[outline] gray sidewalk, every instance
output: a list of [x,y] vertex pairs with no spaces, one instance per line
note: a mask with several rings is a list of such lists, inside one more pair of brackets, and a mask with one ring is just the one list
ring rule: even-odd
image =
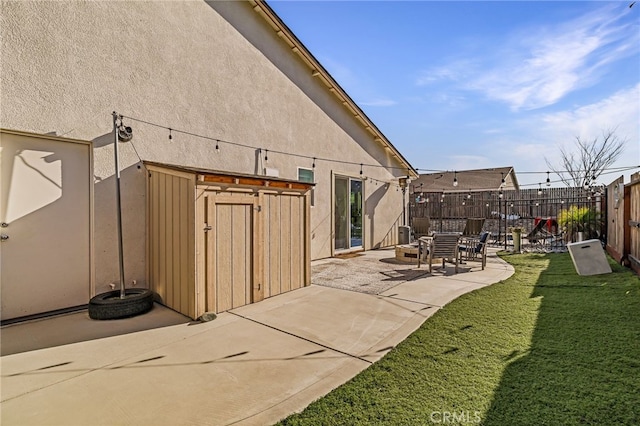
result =
[[[169,319],[163,327],[131,332],[124,327],[121,334],[7,355],[0,358],[1,376],[0,412],[2,425],[268,425],[304,408],[310,403],[351,378],[382,357],[445,304],[465,293],[508,278],[514,270],[491,252],[488,257],[487,268],[482,272],[478,262],[465,265],[457,275],[449,269],[428,274],[417,274],[404,281],[399,275],[380,295],[314,285],[224,313],[209,323],[198,323],[175,317],[175,313],[158,305],[152,313]],[[18,336],[47,336],[47,327],[61,328],[52,319],[2,328],[2,340],[14,339]],[[358,263],[359,259],[344,260],[345,273]],[[382,255],[380,250],[365,253],[363,259]]]

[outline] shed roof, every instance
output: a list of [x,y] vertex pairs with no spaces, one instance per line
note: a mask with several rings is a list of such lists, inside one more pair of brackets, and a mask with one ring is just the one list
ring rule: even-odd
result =
[[219,183],[233,185],[240,185],[268,187],[284,189],[307,190],[315,186],[315,183],[305,182],[269,176],[245,174],[225,171],[218,171],[194,167],[176,165],[164,163],[160,163],[148,161],[144,161],[145,166],[150,166],[188,173],[200,176],[199,181],[210,183]]

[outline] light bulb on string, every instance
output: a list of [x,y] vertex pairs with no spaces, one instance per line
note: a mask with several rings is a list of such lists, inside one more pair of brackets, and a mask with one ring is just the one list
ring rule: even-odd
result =
[[542,195],[542,190],[540,182],[539,184],[538,195]]
[[312,169],[315,169],[316,165],[316,159],[317,158],[313,157],[312,165]]
[[171,142],[172,138],[172,130],[171,128],[167,129],[169,130],[169,134],[168,138]]
[[360,167],[360,171],[359,173],[362,177],[363,173],[363,165],[361,162]]
[[547,170],[546,186],[550,186],[551,182],[550,181],[550,172],[548,171]]
[[218,153],[219,155],[220,151],[219,142],[220,141],[216,140],[216,144],[215,149],[217,154]]
[[456,187],[458,186],[457,171],[454,171],[454,173],[453,186]]
[[265,150],[265,155],[264,159],[265,165],[268,161],[268,150]]

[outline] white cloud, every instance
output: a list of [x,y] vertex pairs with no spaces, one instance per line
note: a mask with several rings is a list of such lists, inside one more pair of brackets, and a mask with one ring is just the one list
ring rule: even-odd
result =
[[466,170],[479,169],[487,167],[493,167],[493,160],[485,156],[473,155],[455,155],[450,157],[450,161],[448,163],[451,167],[452,170]]
[[468,76],[469,70],[473,69],[474,65],[468,60],[456,60],[444,66],[436,67],[421,72],[415,83],[418,86],[425,86],[445,80],[457,81],[462,80]]
[[[617,4],[602,8],[555,27],[530,28],[520,34],[512,34],[505,37],[507,41],[501,46],[492,46],[484,51],[496,52],[482,59],[478,57],[457,61],[425,71],[416,81],[417,85],[422,86],[445,80],[456,82],[466,89],[481,92],[490,99],[506,103],[514,110],[530,110],[554,104],[571,92],[595,84],[609,64],[638,52],[640,44],[640,32],[621,22],[622,15]],[[484,61],[485,67],[479,66]]]
[[[525,53],[491,72],[474,82],[472,86],[482,91],[491,98],[506,102],[514,109],[534,109],[553,104],[574,90],[593,84],[601,68],[627,55],[638,48],[629,43],[628,37],[638,38],[636,31],[625,31],[626,27],[618,23],[610,8],[604,8],[548,31],[541,31],[533,37],[523,40],[520,47]],[[614,12],[619,13],[617,7]]]
[[[506,154],[511,158],[516,171],[543,171],[547,169],[545,157],[558,166],[560,148],[571,150],[576,137],[587,140],[601,137],[603,132],[614,129],[618,138],[627,140],[623,154],[612,167],[636,166],[640,164],[640,104],[640,83],[633,87],[619,91],[606,98],[594,103],[551,114],[539,114],[528,117],[517,125],[519,136],[517,140],[498,140],[489,150],[497,155]],[[536,183],[545,180],[547,175],[543,174],[523,174],[518,176],[521,183]],[[603,183],[608,183],[624,173],[622,172],[603,176]],[[627,180],[630,172],[624,172]],[[552,181],[558,178],[552,176]]]
[[579,107],[573,110],[559,112],[552,114],[544,114],[540,118],[547,134],[553,136],[554,140],[573,139],[577,137],[585,139],[590,139],[601,136],[602,132],[615,129],[618,136],[623,139],[628,139],[631,145],[637,145],[640,138],[640,124],[638,120],[640,116],[640,83],[634,87],[617,92],[607,98],[595,103]]
[[360,102],[359,104],[364,106],[383,107],[392,106],[397,105],[397,102],[393,100],[387,99],[375,99],[370,101]]

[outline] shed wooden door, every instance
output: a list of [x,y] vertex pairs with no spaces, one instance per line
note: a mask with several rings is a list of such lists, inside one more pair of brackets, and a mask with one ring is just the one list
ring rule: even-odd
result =
[[257,196],[252,194],[219,195],[211,194],[206,197],[206,228],[207,235],[205,239],[206,249],[206,297],[207,311],[222,312],[248,304],[252,303],[252,294],[257,262],[255,243]]
[[310,261],[307,257],[307,215],[307,205],[305,196],[301,195],[277,194],[265,194],[261,203],[265,222],[264,241],[264,269],[265,279],[264,297],[269,297],[303,287],[307,284],[307,265]]
[[0,247],[1,316],[3,320],[87,304],[90,297],[92,281],[91,264],[91,198],[92,188],[91,149],[89,142],[69,140],[42,135],[35,135],[7,132],[3,131],[0,140],[1,163],[0,192],[0,231],[3,237]]

